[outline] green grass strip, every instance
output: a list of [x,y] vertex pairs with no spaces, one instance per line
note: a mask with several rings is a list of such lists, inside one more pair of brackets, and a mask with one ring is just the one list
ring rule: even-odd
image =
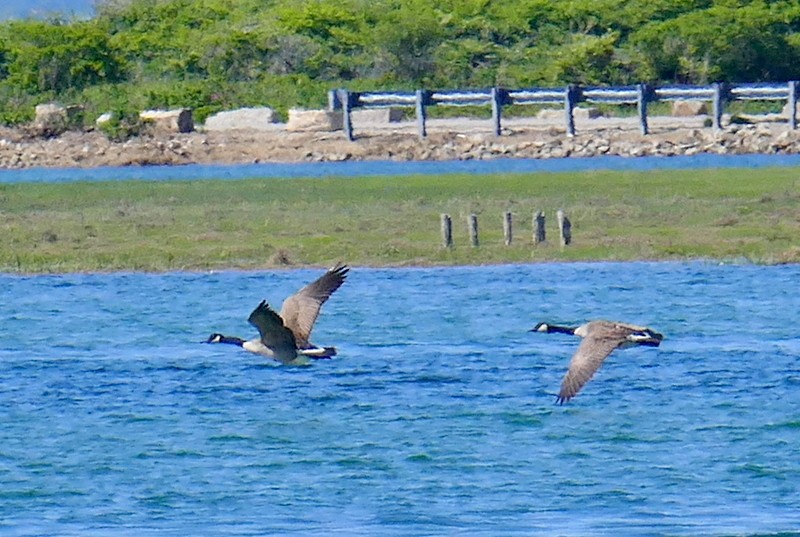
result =
[[[800,262],[800,175],[792,168],[675,171],[547,173],[339,178],[219,180],[157,182],[138,181],[0,185],[0,271],[33,273],[134,270],[140,271],[250,269],[291,265],[329,265],[338,259],[354,265],[446,265],[553,261],[662,260],[705,259],[762,263]],[[572,222],[573,245],[560,248],[555,213],[562,208]],[[547,215],[547,243],[532,245],[532,216],[539,209]],[[441,246],[440,214],[451,214],[455,244],[451,250]],[[473,212],[479,217],[480,247],[470,247],[466,219]],[[514,241],[509,247],[503,244],[502,212],[514,213]]]

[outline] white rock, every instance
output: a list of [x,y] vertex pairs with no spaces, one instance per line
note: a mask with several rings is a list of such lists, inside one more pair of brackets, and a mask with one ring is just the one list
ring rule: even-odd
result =
[[326,132],[339,130],[343,129],[343,111],[315,110],[289,109],[289,118],[285,128],[289,131],[321,131]]
[[672,103],[671,115],[675,117],[684,117],[702,115],[706,115],[708,111],[707,103],[702,101],[691,101],[677,100]]
[[184,133],[193,131],[194,127],[193,118],[191,109],[185,108],[170,110],[150,110],[139,112],[140,119],[153,122],[157,128],[165,130],[169,132],[177,132]]
[[276,119],[274,111],[268,107],[255,107],[253,108],[244,108],[227,111],[223,111],[208,117],[204,124],[204,129],[208,131],[243,130],[273,130]]
[[389,108],[356,109],[351,111],[351,116],[354,123],[363,124],[384,124],[403,121],[403,109],[389,107]]

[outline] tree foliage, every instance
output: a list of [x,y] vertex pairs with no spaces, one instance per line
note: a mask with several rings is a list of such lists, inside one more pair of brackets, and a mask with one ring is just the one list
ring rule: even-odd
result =
[[125,72],[124,62],[115,51],[103,26],[94,22],[82,22],[67,24],[60,21],[48,22],[31,21],[27,22],[11,22],[0,28],[0,41],[3,45],[0,55],[1,69],[5,83],[27,92],[62,92],[72,88],[78,89],[97,84],[122,80]]
[[89,20],[7,21],[0,26],[0,120],[17,120],[10,108],[53,98],[82,103],[90,108],[132,106],[194,106],[199,116],[226,108],[264,103],[284,112],[289,107],[322,104],[325,89],[344,85],[353,89],[440,88],[581,84],[672,83],[783,81],[800,77],[800,4],[795,0],[448,0],[239,0],[100,0],[95,18]]
[[770,5],[764,2],[723,2],[705,9],[686,13],[672,19],[646,25],[632,36],[632,44],[650,56],[656,79],[701,83],[724,80],[737,81],[787,80],[798,77],[797,54],[800,50],[792,46],[789,37],[800,29],[796,6],[793,10],[779,10],[777,2]]

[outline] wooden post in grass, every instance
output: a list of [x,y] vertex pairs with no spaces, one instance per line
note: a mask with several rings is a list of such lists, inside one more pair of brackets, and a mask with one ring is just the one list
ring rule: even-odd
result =
[[563,210],[557,210],[557,216],[558,224],[560,235],[560,241],[562,248],[571,243],[571,223],[565,214]]
[[451,217],[447,214],[442,213],[441,216],[441,230],[443,247],[448,248],[452,248],[453,244],[452,231],[452,224]]
[[476,214],[470,214],[468,218],[468,226],[471,245],[473,247],[479,247],[478,226],[478,219]]
[[534,245],[536,245],[545,242],[546,238],[545,225],[545,217],[543,211],[538,211],[534,214],[533,221],[533,241]]
[[506,246],[511,245],[513,237],[512,224],[512,213],[507,211],[503,213],[503,222],[504,242]]

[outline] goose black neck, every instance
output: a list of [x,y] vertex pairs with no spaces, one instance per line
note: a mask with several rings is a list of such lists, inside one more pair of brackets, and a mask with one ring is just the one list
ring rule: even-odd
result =
[[225,336],[221,336],[218,342],[221,343],[236,345],[242,347],[245,341],[245,340],[241,338],[237,337]]
[[565,334],[574,335],[576,328],[556,325],[548,325],[547,333],[561,333]]

